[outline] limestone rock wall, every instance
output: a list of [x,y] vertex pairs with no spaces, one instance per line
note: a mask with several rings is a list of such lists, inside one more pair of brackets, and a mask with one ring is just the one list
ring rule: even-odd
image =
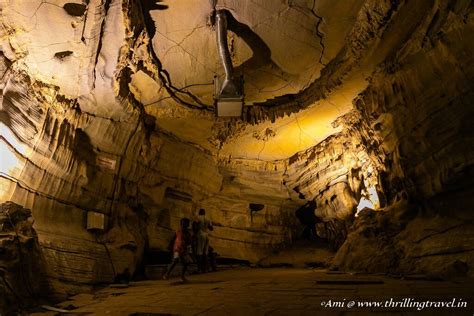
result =
[[[391,173],[408,182],[404,185],[412,192],[427,198],[446,190],[446,186],[469,168],[472,163],[472,133],[467,129],[473,113],[469,106],[472,96],[470,81],[473,75],[472,59],[471,54],[473,47],[470,41],[461,40],[472,30],[472,9],[469,2],[445,3],[433,6],[430,15],[419,26],[405,46],[392,60],[387,61],[373,77],[370,86],[359,98],[357,105],[363,114],[378,131],[383,140],[381,147],[390,157],[391,163],[394,167]],[[402,170],[395,170],[396,166],[401,166]]]
[[[472,61],[473,43],[465,38],[474,31],[473,6],[470,1],[444,1],[431,4],[424,20],[419,23],[408,41],[393,57],[385,62],[373,76],[369,86],[355,103],[362,115],[373,128],[379,141],[378,149],[386,155],[385,170],[382,174],[381,181],[389,205],[396,205],[407,200],[418,207],[409,208],[403,204],[395,207],[399,213],[407,212],[417,219],[402,224],[390,236],[380,224],[365,224],[378,232],[368,235],[358,230],[364,226],[361,222],[355,225],[352,235],[336,257],[336,265],[349,269],[353,268],[373,270],[379,263],[383,270],[392,269],[403,272],[420,272],[427,273],[449,271],[454,267],[472,275],[473,268],[472,235],[468,227],[472,221],[472,168],[474,153],[472,125],[473,115],[472,105],[473,95],[472,84],[474,69]],[[379,258],[382,253],[380,240],[396,252],[403,261],[380,264]],[[386,214],[377,215],[388,221],[395,216],[387,210]],[[357,254],[353,250],[358,247],[365,250]]]
[[[115,77],[123,66],[120,62],[126,40],[122,5],[117,1],[96,2],[86,16],[82,13],[71,13],[61,6],[43,2],[13,3],[2,12],[2,78],[0,108],[1,148],[2,152],[0,190],[2,200],[11,200],[32,210],[34,225],[45,261],[47,279],[55,294],[73,293],[102,282],[112,282],[118,274],[132,273],[144,250],[146,237],[145,221],[146,215],[136,200],[137,182],[145,172],[138,159],[143,146],[149,143],[150,123],[130,96],[120,94],[120,80]],[[96,233],[86,230],[87,214],[91,211],[105,215],[106,231]],[[31,28],[31,18],[37,23]],[[53,25],[56,36],[51,35]]]
[[[151,148],[141,158],[147,165],[147,173],[140,181],[138,189],[138,200],[148,215],[147,224],[149,251],[166,250],[182,217],[194,218],[200,208],[206,209],[206,215],[214,224],[214,230],[210,235],[210,244],[221,257],[235,258],[256,262],[275,250],[291,243],[294,236],[295,219],[293,212],[303,202],[290,193],[282,181],[284,170],[283,163],[277,164],[270,162],[246,161],[219,161],[195,147],[184,144],[169,136],[163,135],[159,136],[153,135],[151,139]],[[258,204],[262,206],[258,212],[251,212],[249,204]]]
[[[362,196],[368,196],[369,187],[379,191],[379,174],[383,169],[382,159],[373,152],[372,130],[365,125],[358,112],[353,112],[338,120],[344,131],[307,151],[281,161],[265,161],[241,159],[224,159],[216,160],[195,147],[178,142],[169,135],[152,136],[149,149],[140,157],[147,166],[147,173],[141,180],[139,186],[139,200],[148,214],[148,235],[150,250],[166,250],[181,217],[193,218],[199,208],[206,208],[208,217],[214,222],[215,229],[211,234],[211,244],[221,256],[241,259],[257,262],[273,251],[289,246],[300,235],[302,227],[295,215],[295,210],[309,200],[315,199],[318,205],[317,216],[328,225],[334,220],[351,221]],[[262,205],[262,210],[255,212],[250,210],[250,203]]]
[[365,125],[358,113],[354,111],[340,118],[337,124],[343,125],[343,132],[332,136],[316,146],[305,152],[296,154],[288,160],[288,166],[285,176],[285,183],[295,191],[299,193],[307,200],[315,200],[317,204],[316,215],[325,220],[336,219],[345,220],[351,218],[354,214],[362,196],[368,196],[370,188],[381,193],[378,174],[383,170],[383,156],[377,155],[369,149],[373,141],[372,137],[374,132],[370,127]]
[[[278,163],[259,161],[221,161],[219,170],[223,176],[222,189],[220,193],[203,200],[203,205],[216,215],[215,220],[217,226],[212,235],[211,243],[222,256],[233,257],[256,262],[267,256],[272,252],[290,245],[295,237],[296,218],[293,211],[302,203],[287,187],[282,180],[284,174],[285,162]],[[261,210],[251,211],[250,204],[260,205]]]
[[0,204],[0,313],[9,315],[15,313],[17,309],[30,307],[44,297],[48,290],[48,285],[45,279],[45,261],[40,248],[35,230],[32,228],[33,220],[31,216],[31,211],[11,202]]
[[[1,139],[16,159],[14,169],[2,171],[2,185],[9,188],[5,194],[6,198],[31,208],[35,219],[35,226],[48,268],[47,273],[58,292],[63,292],[63,283],[67,284],[65,291],[78,285],[112,281],[115,274],[128,268],[133,271],[144,245],[144,238],[141,234],[140,220],[135,213],[136,204],[130,202],[130,197],[135,196],[134,189],[140,173],[135,154],[129,156],[127,151],[138,153],[144,134],[138,115],[123,123],[83,113],[75,103],[57,96],[51,103],[35,99],[20,98],[27,90],[28,76],[17,77],[25,80],[16,86],[9,82],[4,92],[2,112],[11,131],[10,139]],[[107,224],[112,228],[107,236],[97,236],[85,230],[88,210],[105,214],[110,220]],[[35,110],[39,113],[36,118],[22,113]],[[40,89],[33,83],[33,89]],[[29,130],[33,136],[28,138]]]
[[[261,231],[264,235],[253,234],[260,239],[251,242],[261,244],[262,249],[269,249],[287,246],[301,235],[302,226],[295,216],[296,209],[311,200],[315,200],[317,204],[316,213],[320,221],[320,236],[339,246],[345,239],[345,227],[351,223],[360,201],[363,197],[372,203],[372,207],[379,207],[384,195],[380,185],[380,175],[385,169],[384,158],[378,150],[374,150],[377,144],[374,135],[375,131],[365,123],[358,112],[354,111],[340,118],[336,124],[340,125],[342,132],[332,136],[306,151],[298,153],[287,159],[269,162],[245,159],[219,160],[220,170],[223,177],[222,190],[216,195],[205,200],[203,204],[220,215],[218,221],[235,230],[245,228],[256,232]],[[238,235],[236,231],[217,229],[227,235],[218,237],[217,231],[213,236],[217,244],[221,243],[220,238],[229,239],[232,235],[235,243]],[[248,203],[257,203],[265,205],[264,211],[251,214],[248,208]],[[271,240],[262,239],[263,236],[276,233],[281,237],[274,236]],[[260,223],[263,214],[266,221]],[[246,253],[247,257],[256,258],[254,255],[250,256]],[[255,253],[262,256],[262,251]],[[220,220],[224,214],[224,221]]]

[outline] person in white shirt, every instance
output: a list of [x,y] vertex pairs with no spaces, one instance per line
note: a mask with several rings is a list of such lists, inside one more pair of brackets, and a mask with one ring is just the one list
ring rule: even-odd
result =
[[198,215],[195,219],[193,223],[193,230],[195,241],[195,253],[198,266],[198,272],[203,273],[207,272],[207,256],[209,249],[209,231],[213,230],[212,222],[206,219],[204,209],[200,209]]

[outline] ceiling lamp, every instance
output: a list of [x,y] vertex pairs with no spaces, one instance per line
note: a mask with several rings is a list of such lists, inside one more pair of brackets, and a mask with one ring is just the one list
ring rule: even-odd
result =
[[237,81],[234,77],[234,71],[227,42],[227,19],[225,10],[216,10],[216,27],[218,50],[225,72],[225,77],[222,84],[217,76],[214,79],[215,90],[214,97],[216,108],[217,117],[241,117],[242,115],[244,103],[243,84],[243,78],[241,75]]

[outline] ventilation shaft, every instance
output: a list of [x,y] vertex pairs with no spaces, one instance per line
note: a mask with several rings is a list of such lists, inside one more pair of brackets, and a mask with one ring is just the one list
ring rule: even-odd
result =
[[225,72],[225,76],[221,85],[219,83],[218,77],[215,77],[215,99],[217,114],[217,116],[224,117],[240,117],[242,113],[244,98],[242,90],[243,85],[241,78],[238,82],[235,78],[231,57],[228,47],[227,38],[227,14],[225,10],[216,10],[216,28],[218,52]]

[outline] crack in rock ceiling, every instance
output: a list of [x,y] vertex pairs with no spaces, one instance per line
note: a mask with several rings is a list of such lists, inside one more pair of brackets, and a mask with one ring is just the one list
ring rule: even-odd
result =
[[[227,10],[229,18],[229,44],[236,71],[243,74],[245,82],[244,89],[247,104],[262,103],[283,95],[295,94],[305,89],[318,78],[325,65],[334,58],[344,45],[345,38],[355,22],[363,1],[348,1],[335,3],[331,1],[273,1],[237,1],[227,0],[218,2],[217,8]],[[178,1],[169,4],[166,10],[152,10],[150,15],[154,21],[156,31],[153,41],[154,50],[175,87],[184,88],[195,96],[204,104],[211,105],[214,88],[212,84],[214,76],[223,77],[223,69],[218,56],[215,31],[210,22],[212,8],[208,1],[191,4],[185,1]],[[331,125],[336,118],[348,112],[352,107],[351,101],[362,87],[356,91],[342,91],[340,96],[316,106],[310,111],[284,118],[273,123],[269,122],[243,128],[243,135],[229,135],[225,141],[217,145],[220,149],[219,154],[236,158],[274,160],[286,158],[297,152],[315,145],[330,135],[340,130]],[[147,112],[158,117],[158,125],[186,140],[214,151],[217,144],[208,141],[213,129],[217,130],[214,117],[201,115],[197,118],[193,115],[170,115],[175,105],[167,100],[153,104],[153,100],[166,99],[166,94],[146,98]],[[256,132],[265,130],[269,126],[277,131],[275,137],[264,141],[251,136]]]
[[[124,67],[131,67],[131,76],[126,88],[147,113],[157,118],[156,126],[160,129],[213,154],[235,158],[272,160],[288,158],[296,152],[308,149],[340,130],[332,122],[352,109],[352,101],[365,85],[365,76],[360,73],[345,74],[337,89],[328,89],[323,74],[347,44],[347,39],[361,15],[363,0],[338,1],[320,0],[268,0],[252,1],[220,0],[215,8],[227,10],[229,18],[228,42],[236,72],[244,75],[246,104],[265,107],[267,103],[283,96],[302,93],[319,80],[319,86],[329,92],[313,98],[309,105],[272,120],[264,119],[253,125],[242,122],[224,122],[212,113],[214,75],[223,77],[223,69],[218,55],[215,30],[212,24],[212,4],[208,1],[138,1],[149,38],[134,39],[134,13],[126,12],[121,1],[109,0],[105,1],[91,0],[85,9],[81,1],[37,1],[24,2],[9,1],[3,14],[9,26],[9,48],[3,49],[6,55],[35,79],[58,87],[59,93],[71,99],[77,99],[82,111],[101,117],[124,121],[130,119],[133,110],[118,101],[118,76]],[[125,49],[132,49],[134,55],[147,61],[154,58],[166,83],[145,66],[127,65],[123,58]],[[273,130],[270,137],[253,137],[268,129]],[[183,106],[180,101],[196,106],[199,110]],[[142,41],[142,45],[130,46],[130,39],[135,43]],[[152,52],[145,50],[149,40]],[[170,96],[170,91],[180,97]],[[126,28],[128,22],[133,29]]]
[[[290,6],[285,2],[273,1],[248,2],[244,1],[224,1],[220,7],[227,10],[229,32],[228,37],[229,46],[235,71],[244,74],[246,101],[250,104],[267,100],[280,95],[297,92],[303,89],[318,76],[322,66],[319,60],[323,50],[317,30],[320,19],[308,7]],[[171,3],[168,9],[152,11],[151,15],[156,25],[156,33],[153,39],[153,45],[156,53],[163,66],[169,73],[174,86],[179,87],[186,87],[206,104],[212,105],[213,86],[212,84],[214,76],[223,77],[223,69],[217,52],[216,33],[209,21],[212,8],[203,0],[199,6],[186,1]]]

